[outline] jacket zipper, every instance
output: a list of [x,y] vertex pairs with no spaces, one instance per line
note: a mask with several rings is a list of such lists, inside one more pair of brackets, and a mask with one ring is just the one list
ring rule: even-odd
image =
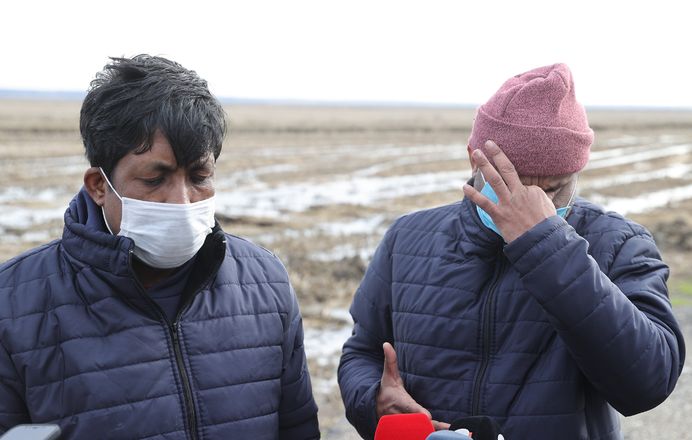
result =
[[481,332],[482,340],[482,354],[481,363],[474,383],[472,399],[471,415],[480,415],[480,403],[481,387],[486,375],[490,360],[492,336],[492,321],[494,306],[494,299],[498,284],[504,270],[504,258],[500,253],[499,261],[494,278],[493,277],[483,309],[482,326]]
[[167,320],[161,308],[149,296],[132,269],[132,260],[133,250],[129,251],[129,265],[131,273],[139,288],[140,292],[154,310],[156,310],[160,321],[168,331],[171,337],[177,369],[183,385],[183,389],[185,409],[189,437],[193,440],[197,440],[196,425],[196,416],[190,383],[184,363],[181,346],[178,334],[180,318],[185,309],[189,306],[190,300],[186,301],[184,307],[180,308],[175,320],[172,324],[168,324]]
[[180,309],[179,313],[174,323],[168,327],[172,338],[175,357],[176,362],[183,385],[186,414],[188,421],[188,431],[192,440],[197,440],[196,416],[193,398],[192,397],[192,390],[185,366],[179,337],[178,338],[179,322],[180,316],[183,309]]
[[[178,335],[180,328],[180,320],[182,315],[189,306],[196,295],[190,295],[179,310],[173,323],[169,325],[162,309],[147,295],[146,291],[139,281],[132,267],[132,261],[133,249],[129,250],[129,260],[128,264],[132,275],[141,293],[157,312],[161,321],[168,330],[171,336],[177,368],[183,384],[183,389],[188,430],[191,440],[198,440],[197,431],[196,414],[190,381],[185,367],[180,340]],[[203,287],[209,284],[220,268],[223,258],[218,258],[214,267],[209,276],[200,286]],[[225,252],[226,242],[225,237],[222,241]]]
[[[181,318],[183,314],[190,305],[197,292],[189,296],[179,309],[174,322],[168,327],[173,341],[174,352],[178,369],[182,380],[184,392],[184,396],[189,433],[192,440],[198,439],[197,432],[196,413],[194,403],[192,396],[192,389],[184,362],[179,334]],[[217,272],[221,264],[220,259],[215,265],[215,267],[211,274],[201,285],[201,287],[208,285]],[[161,312],[164,322],[166,321],[162,311]],[[224,238],[224,248],[226,242]]]

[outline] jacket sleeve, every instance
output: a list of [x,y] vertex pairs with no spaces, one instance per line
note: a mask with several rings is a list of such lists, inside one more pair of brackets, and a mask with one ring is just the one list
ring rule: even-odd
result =
[[338,372],[338,379],[347,418],[363,438],[369,439],[373,438],[377,423],[376,408],[376,398],[383,370],[384,357],[382,344],[387,341],[392,342],[391,305],[391,254],[387,245],[388,233],[377,249],[353,300],[350,311],[354,322],[353,334],[344,345]]
[[683,366],[685,351],[681,331],[673,315],[666,287],[668,269],[661,259],[652,237],[643,229],[638,231],[623,223],[624,230],[612,244],[612,260],[603,270],[588,253],[589,243],[561,218],[553,215],[505,247],[505,254],[519,273],[524,286],[545,310],[551,322],[587,379],[615,409],[624,415],[631,415],[651,409],[666,399],[673,390]]
[[320,435],[317,414],[318,409],[313,397],[310,378],[308,370],[304,348],[302,319],[295,294],[291,287],[291,305],[287,319],[288,327],[284,338],[283,349],[284,357],[281,383],[282,389],[282,395],[279,408],[279,439],[284,440],[320,439]]
[[30,423],[30,418],[24,402],[23,393],[24,386],[17,376],[16,370],[7,350],[0,344],[0,435],[1,435],[15,425],[26,423]]

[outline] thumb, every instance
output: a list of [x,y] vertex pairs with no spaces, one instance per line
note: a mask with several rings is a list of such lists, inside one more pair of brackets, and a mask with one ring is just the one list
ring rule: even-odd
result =
[[449,430],[451,426],[449,423],[432,420],[432,422],[433,426],[436,431],[443,430]]
[[399,373],[396,352],[394,348],[388,341],[383,344],[384,360],[384,367],[381,381],[382,385],[386,385],[390,386],[399,385],[403,383]]

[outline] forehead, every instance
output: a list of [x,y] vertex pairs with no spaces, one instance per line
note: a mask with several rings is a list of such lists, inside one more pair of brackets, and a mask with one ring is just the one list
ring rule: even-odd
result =
[[[163,170],[165,169],[174,170],[178,168],[178,163],[174,151],[167,138],[159,132],[156,132],[152,139],[151,148],[145,151],[132,151],[125,156],[118,162],[117,166],[120,170],[143,171],[152,169]],[[203,156],[184,167],[190,169],[213,166],[215,162],[213,155],[210,151],[208,154]]]
[[572,174],[567,174],[552,176],[520,176],[521,182],[525,185],[533,185],[538,186],[544,189],[548,188],[551,189],[556,189],[567,185],[573,181],[576,177],[576,173],[570,173]]

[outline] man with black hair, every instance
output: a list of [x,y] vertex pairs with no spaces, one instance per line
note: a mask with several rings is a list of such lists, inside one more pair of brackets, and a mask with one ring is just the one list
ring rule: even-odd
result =
[[319,438],[317,415],[304,353],[301,315],[285,269],[276,256],[242,239],[223,232],[214,218],[214,171],[226,129],[225,112],[196,73],[164,58],[142,55],[131,58],[115,58],[93,81],[81,109],[80,130],[91,167],[84,173],[84,185],[66,210],[63,238],[23,254],[0,266],[0,434],[18,423],[59,423],[64,438],[183,439],[275,438],[288,439]]

